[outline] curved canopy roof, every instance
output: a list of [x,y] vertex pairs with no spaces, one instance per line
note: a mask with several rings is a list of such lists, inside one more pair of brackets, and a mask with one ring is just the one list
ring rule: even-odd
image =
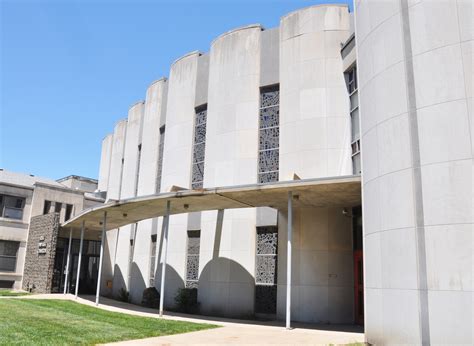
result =
[[361,181],[360,176],[342,176],[340,177],[309,179],[275,182],[264,184],[252,184],[227,187],[207,188],[199,190],[172,189],[177,191],[108,202],[104,204],[87,209],[68,221],[62,224],[62,227],[79,229],[84,221],[86,230],[93,231],[102,230],[102,223],[104,212],[107,212],[106,230],[114,229],[119,227],[146,219],[165,216],[167,201],[170,201],[170,215],[184,213],[212,210],[257,207],[270,207],[286,211],[288,199],[288,193],[292,191],[294,198],[294,207],[319,207],[336,206],[347,207],[361,205]]

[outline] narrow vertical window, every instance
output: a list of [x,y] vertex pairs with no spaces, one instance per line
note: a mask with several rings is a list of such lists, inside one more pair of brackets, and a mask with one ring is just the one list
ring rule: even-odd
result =
[[207,111],[207,105],[201,106],[203,107],[196,108],[195,117],[193,151],[192,174],[192,181],[191,185],[192,189],[198,189],[203,188],[204,172],[205,149],[206,133]]
[[139,144],[138,146],[137,163],[135,180],[135,184],[134,195],[137,196],[138,192],[138,187],[140,170],[140,166],[142,149],[142,144]]
[[73,205],[69,204],[66,204],[66,210],[65,217],[65,221],[67,221],[71,218],[73,209]]
[[45,200],[44,203],[43,211],[43,215],[45,215],[49,213],[51,208],[51,201]]
[[268,87],[261,89],[260,100],[259,133],[259,151],[258,174],[258,183],[264,183],[278,181],[279,179],[279,85]]
[[256,262],[256,268],[255,281],[256,285],[255,292],[255,313],[266,314],[276,314],[277,286],[277,260],[278,238],[278,226],[266,226],[264,227],[257,227]]
[[192,231],[188,231],[186,263],[186,288],[198,288],[199,274],[199,262],[200,240],[200,230],[194,230]]
[[165,139],[165,125],[164,125],[160,127],[159,149],[158,147],[159,154],[158,161],[157,173],[156,182],[156,193],[159,193],[161,189],[162,172],[163,164],[164,143]]
[[358,90],[357,77],[357,72],[356,65],[346,72],[346,82],[350,100],[351,133],[351,146],[352,154],[353,170],[353,174],[361,174],[360,153],[360,137],[359,114]]
[[156,259],[157,239],[157,235],[152,233],[151,237],[151,241],[150,262],[150,270],[149,277],[150,275],[149,286],[153,287],[155,283],[155,265]]

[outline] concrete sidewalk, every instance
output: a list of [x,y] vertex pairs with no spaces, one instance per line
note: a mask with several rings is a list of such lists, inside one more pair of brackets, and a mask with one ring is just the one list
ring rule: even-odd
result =
[[[364,342],[364,335],[361,327],[350,325],[322,325],[294,323],[294,330],[285,330],[283,322],[275,321],[266,322],[249,320],[241,320],[195,315],[190,315],[166,312],[163,319],[202,323],[209,323],[221,326],[221,328],[182,334],[119,342],[113,345],[222,345],[226,344],[241,345],[268,345],[272,344],[287,345],[323,345],[334,344],[339,345],[358,342]],[[105,310],[130,314],[140,316],[159,318],[157,310],[118,301],[101,297],[99,307]],[[81,296],[76,300],[72,294],[39,294],[35,295],[12,297],[8,297],[14,299],[60,299],[76,301],[82,304],[94,306],[95,296]]]

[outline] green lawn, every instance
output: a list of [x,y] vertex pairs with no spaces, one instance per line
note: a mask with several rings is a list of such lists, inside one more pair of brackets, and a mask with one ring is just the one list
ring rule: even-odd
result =
[[69,301],[29,299],[0,299],[0,345],[53,345],[80,344],[85,345],[166,335],[195,331],[218,327],[210,324],[200,324],[134,316],[126,314],[111,312]]
[[2,290],[0,290],[0,297],[3,296],[21,296],[28,295],[31,293],[20,291]]

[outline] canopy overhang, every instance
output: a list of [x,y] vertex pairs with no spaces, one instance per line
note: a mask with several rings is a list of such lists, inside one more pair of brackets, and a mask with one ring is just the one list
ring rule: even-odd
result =
[[340,177],[309,179],[275,182],[264,184],[252,184],[228,187],[208,188],[200,190],[182,190],[108,202],[85,210],[70,220],[62,224],[63,228],[81,229],[83,221],[87,231],[101,231],[104,212],[107,212],[107,220],[105,230],[114,229],[143,220],[166,215],[167,201],[170,201],[170,215],[212,210],[260,207],[270,207],[281,210],[286,210],[288,201],[288,192],[293,192],[293,208],[308,207],[329,207],[334,206],[349,207],[361,204],[361,181],[360,176],[342,176]]

